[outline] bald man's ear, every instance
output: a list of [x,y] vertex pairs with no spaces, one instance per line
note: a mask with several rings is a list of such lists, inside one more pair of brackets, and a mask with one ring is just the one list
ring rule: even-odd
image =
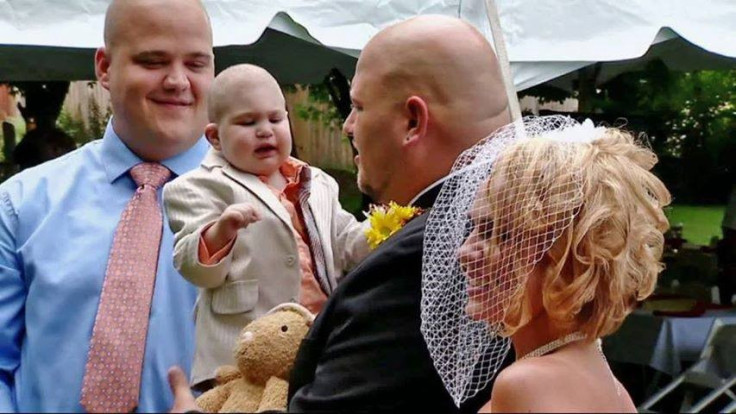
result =
[[404,144],[412,144],[417,142],[425,136],[426,134],[429,121],[429,112],[427,104],[421,97],[415,96],[410,96],[406,102],[406,109],[408,113],[409,119],[406,138],[405,136]]
[[208,123],[205,128],[205,136],[212,146],[214,148],[219,151],[221,151],[221,145],[218,128],[217,124],[213,123]]
[[99,82],[105,89],[109,90],[109,77],[110,57],[107,51],[104,47],[101,47],[96,50],[95,57],[95,70],[96,76]]

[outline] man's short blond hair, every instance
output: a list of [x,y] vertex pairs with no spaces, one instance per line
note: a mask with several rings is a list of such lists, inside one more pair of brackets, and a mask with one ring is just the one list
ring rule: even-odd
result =
[[[118,33],[120,25],[121,24],[127,25],[132,23],[131,22],[125,21],[121,22],[121,16],[123,15],[125,7],[129,7],[140,0],[112,0],[106,11],[103,35],[105,47],[110,50],[114,48],[118,39]],[[211,20],[202,0],[186,0],[188,1],[192,1],[200,7],[205,16],[210,33],[210,39],[212,36]]]

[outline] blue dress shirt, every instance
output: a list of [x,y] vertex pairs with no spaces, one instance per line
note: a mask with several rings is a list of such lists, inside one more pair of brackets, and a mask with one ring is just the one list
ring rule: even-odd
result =
[[[102,140],[92,142],[62,157],[22,172],[0,185],[0,412],[18,411],[53,412],[83,411],[79,401],[91,336],[114,232],[122,212],[137,187],[127,171],[142,160],[129,150],[115,133],[110,122]],[[197,292],[174,268],[172,258],[173,236],[164,215],[164,228],[147,335],[138,411],[168,411],[173,401],[167,382],[167,370],[176,363],[189,372],[194,348],[193,310]],[[209,146],[203,137],[192,148],[163,162],[176,177],[198,166]]]

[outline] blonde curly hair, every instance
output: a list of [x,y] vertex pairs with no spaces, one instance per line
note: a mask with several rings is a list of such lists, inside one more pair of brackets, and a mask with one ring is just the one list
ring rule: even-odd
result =
[[[503,223],[494,222],[494,233],[503,233],[507,237],[523,233],[537,235],[539,239],[546,238],[553,221],[574,216],[572,222],[554,241],[537,266],[542,279],[542,304],[551,319],[562,326],[577,330],[592,339],[610,334],[618,328],[637,302],[652,294],[657,276],[663,267],[660,261],[664,243],[663,233],[669,225],[662,208],[670,203],[671,197],[663,183],[650,171],[657,161],[656,155],[649,149],[637,143],[631,134],[615,128],[607,128],[602,137],[588,144],[576,144],[574,151],[563,151],[557,142],[546,139],[530,139],[511,146],[499,159],[482,193],[492,200],[495,194],[491,215],[497,218],[512,217]],[[509,297],[503,321],[504,335],[509,335],[528,322],[531,316],[526,281]],[[582,191],[569,191],[581,177],[561,172],[572,170],[582,173]],[[505,191],[501,197],[495,191],[513,177],[515,190]],[[525,213],[509,215],[509,209]],[[530,195],[529,188],[541,189]],[[539,245],[550,245],[538,239]]]

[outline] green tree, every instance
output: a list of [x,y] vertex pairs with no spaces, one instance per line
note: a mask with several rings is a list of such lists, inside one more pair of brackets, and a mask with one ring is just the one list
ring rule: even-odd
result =
[[601,67],[599,63],[580,70],[576,90],[571,94],[542,84],[523,93],[540,97],[544,101],[560,101],[569,96],[579,98],[580,112],[597,120],[617,125],[622,124],[636,132],[646,134],[646,139],[661,159],[658,169],[679,202],[723,202],[736,175],[736,70],[680,72],[670,71],[661,60],[652,60],[639,71],[626,72],[601,85],[594,85]]

